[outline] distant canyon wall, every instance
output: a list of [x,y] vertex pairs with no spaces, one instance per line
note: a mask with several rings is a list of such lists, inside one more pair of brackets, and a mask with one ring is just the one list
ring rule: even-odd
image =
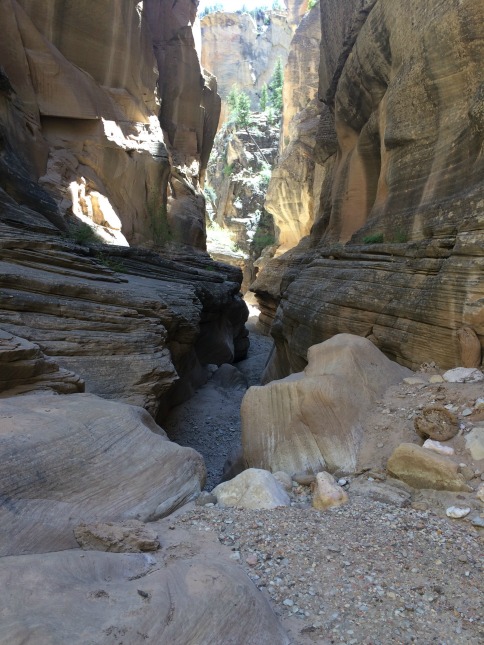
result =
[[215,79],[201,69],[192,29],[196,8],[190,0],[179,0],[174,8],[162,0],[147,0],[139,4],[126,0],[113,3],[101,0],[94,3],[54,0],[39,3],[32,0],[2,0],[0,7],[3,35],[0,45],[1,78],[0,87],[0,187],[22,203],[27,203],[44,189],[47,211],[58,211],[62,218],[72,214],[93,225],[105,241],[120,244],[157,246],[169,239],[205,248],[204,205],[200,184],[213,141],[220,108]]
[[[276,339],[276,349],[266,374],[267,380],[304,368],[308,347],[343,331],[370,337],[386,354],[413,369],[431,359],[444,368],[461,364],[460,328],[470,327],[484,346],[484,246],[483,67],[483,4],[478,0],[456,1],[416,0],[398,4],[390,0],[320,0],[322,34],[320,51],[318,128],[312,161],[319,168],[320,198],[310,235],[286,254],[271,261],[253,285],[262,307],[262,320]],[[271,204],[272,213],[278,209],[277,201]]]

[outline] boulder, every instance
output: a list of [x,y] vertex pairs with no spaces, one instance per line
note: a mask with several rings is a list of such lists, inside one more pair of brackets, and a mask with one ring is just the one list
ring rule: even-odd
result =
[[212,492],[216,496],[218,504],[222,506],[232,506],[249,509],[270,509],[282,506],[288,506],[291,501],[281,485],[270,472],[261,469],[249,468],[230,481],[219,484]]
[[454,437],[458,432],[459,428],[458,421],[454,414],[441,405],[431,405],[424,408],[414,419],[414,426],[418,434],[425,438],[429,437],[430,439],[440,441],[446,441]]
[[412,489],[403,482],[395,479],[388,478],[384,481],[369,481],[367,477],[363,476],[354,480],[351,484],[349,490],[351,496],[362,496],[384,504],[400,507],[404,507],[409,506],[412,495]]
[[313,495],[312,506],[318,510],[325,510],[332,507],[340,506],[348,502],[348,495],[336,482],[334,478],[330,473],[324,472],[319,472],[316,476],[316,480],[313,486]]
[[[249,645],[289,645],[289,640],[266,601],[240,567],[208,554],[180,559],[176,557],[158,560],[151,554],[123,554],[94,551],[69,550],[54,553],[3,558],[0,570],[0,583],[8,592],[2,601],[2,619],[0,623],[0,642],[45,645],[69,643],[73,645],[124,643],[134,645],[153,643],[160,645],[185,645],[190,642],[199,645],[225,645],[229,643],[245,643]],[[26,589],[30,596],[26,603]]]
[[465,479],[459,471],[459,465],[449,458],[432,452],[414,444],[407,443],[399,445],[387,462],[387,469],[390,474],[417,489],[431,489],[451,491],[471,491]]
[[65,396],[39,394],[0,400],[0,516],[3,538],[0,544],[0,555],[52,551],[77,547],[72,528],[80,523],[116,522],[134,519],[148,521],[164,516],[198,495],[204,482],[205,469],[202,457],[191,448],[183,448],[169,441],[163,431],[143,409],[103,399],[91,394],[73,394]]
[[243,399],[241,410],[243,451],[249,466],[274,471],[317,473],[322,470],[351,472],[355,470],[361,445],[365,440],[362,423],[370,408],[389,386],[402,380],[409,372],[386,358],[369,340],[346,334],[340,334],[322,344],[311,347],[308,353],[308,364],[304,372],[262,386],[250,388]]

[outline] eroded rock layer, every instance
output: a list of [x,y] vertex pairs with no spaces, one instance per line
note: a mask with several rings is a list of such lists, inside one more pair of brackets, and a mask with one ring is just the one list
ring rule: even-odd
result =
[[304,368],[308,347],[341,331],[370,337],[387,355],[412,368],[432,359],[444,368],[460,364],[459,329],[470,326],[484,345],[484,283],[482,279],[484,259],[482,79],[482,4],[477,0],[444,2],[416,0],[403,4],[388,0],[343,2],[321,0],[322,36],[319,96],[327,103],[321,108],[318,141],[314,154],[324,171],[319,212],[310,237],[266,268],[254,286],[262,305],[265,324],[271,324],[277,346],[270,371],[273,378]]

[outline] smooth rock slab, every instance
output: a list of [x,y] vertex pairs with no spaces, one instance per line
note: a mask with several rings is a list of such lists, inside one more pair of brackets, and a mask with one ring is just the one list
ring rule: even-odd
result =
[[128,645],[142,645],[149,643],[160,645],[236,645],[286,645],[290,642],[265,599],[249,580],[241,568],[208,556],[170,562],[165,566],[151,555],[104,553],[96,551],[71,550],[49,554],[7,557],[0,560],[0,583],[3,589],[8,589],[2,600],[2,619],[0,623],[0,640],[1,644],[46,645],[110,645],[121,643]]
[[102,399],[92,394],[73,394],[65,396],[45,395],[31,395],[0,400],[0,555],[50,551],[78,547],[72,528],[80,523],[134,520],[149,521],[165,516],[197,495],[204,483],[205,469],[202,457],[191,448],[183,448],[169,441],[147,412],[141,408]]
[[259,469],[249,468],[230,481],[219,484],[212,492],[217,498],[217,502],[222,506],[233,506],[241,508],[254,509],[270,509],[282,506],[288,506],[290,503],[290,499],[280,484],[270,472]]
[[417,489],[430,489],[454,491],[467,491],[471,490],[462,474],[458,472],[458,465],[447,457],[432,452],[414,444],[404,443],[397,447],[388,460],[387,469],[390,474]]

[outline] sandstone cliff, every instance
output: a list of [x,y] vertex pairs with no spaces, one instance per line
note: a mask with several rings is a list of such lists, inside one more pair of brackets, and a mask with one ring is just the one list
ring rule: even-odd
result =
[[[129,2],[97,2],[92,7],[64,0],[51,0],[41,4],[25,0],[5,0],[0,7],[5,36],[0,44],[0,178],[1,282],[0,327],[10,337],[28,341],[34,365],[44,364],[45,375],[38,381],[45,390],[60,377],[50,377],[55,364],[85,380],[86,391],[140,405],[154,414],[188,395],[192,384],[202,380],[201,364],[229,362],[244,353],[247,343],[244,328],[245,306],[239,296],[241,272],[211,262],[205,253],[196,254],[179,243],[205,247],[204,199],[199,186],[218,122],[219,102],[213,77],[202,72],[191,26],[196,16],[193,3],[182,0],[173,11],[162,0],[147,0],[142,6]],[[2,389],[25,388],[39,372],[37,366],[20,377],[5,377]],[[132,246],[165,247],[163,257]]]
[[320,206],[310,236],[267,268],[254,287],[263,307],[265,324],[271,324],[277,347],[266,378],[276,377],[305,368],[307,347],[342,331],[370,337],[387,355],[412,368],[432,359],[442,367],[456,366],[461,359],[457,330],[469,325],[484,344],[483,217],[482,183],[483,171],[482,142],[482,4],[477,0],[464,3],[414,0],[404,4],[385,0],[321,0],[322,36],[319,93],[323,101],[315,158],[324,169]]
[[317,100],[318,86],[318,65],[320,41],[320,19],[319,4],[316,4],[304,17],[298,27],[292,41],[284,75],[283,100],[284,105],[280,146],[280,157],[271,177],[266,198],[265,207],[273,216],[277,231],[278,253],[288,250],[297,244],[301,238],[309,233],[319,204],[319,196],[324,170],[315,158],[314,150],[316,146],[320,116],[319,104]]
[[233,86],[244,92],[250,97],[253,111],[259,108],[260,91],[263,85],[269,83],[278,59],[285,64],[289,51],[289,46],[294,32],[285,12],[265,11],[259,10],[255,18],[248,13],[239,13],[217,12],[206,15],[201,19],[202,37],[202,65],[216,76],[220,94],[224,102],[221,114],[220,123],[227,121],[228,111],[225,102]]
[[162,0],[148,0],[141,5],[123,0],[113,5],[105,0],[87,5],[63,0],[49,0],[41,4],[28,0],[5,0],[0,7],[4,36],[0,45],[2,73],[0,112],[0,187],[21,203],[28,205],[42,196],[45,211],[53,221],[56,207],[61,216],[73,215],[96,228],[105,241],[117,244],[158,245],[172,239],[204,248],[204,206],[199,184],[209,154],[218,120],[219,101],[213,76],[202,72],[192,30],[195,8],[189,0],[179,1],[173,11]]

